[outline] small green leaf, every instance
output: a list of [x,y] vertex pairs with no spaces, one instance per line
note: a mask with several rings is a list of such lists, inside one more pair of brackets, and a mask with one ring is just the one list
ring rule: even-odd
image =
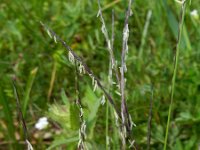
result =
[[80,121],[79,117],[80,119],[79,114],[79,110],[76,104],[71,104],[70,107],[70,117],[71,129],[76,130],[77,128],[78,130],[80,126],[80,122],[79,119]]
[[56,148],[57,147],[62,146],[60,145],[65,145],[66,144],[67,145],[75,142],[79,142],[78,141],[79,138],[77,137],[71,137],[73,138],[63,139],[59,139],[55,140],[51,146],[47,148],[47,150],[51,150]]

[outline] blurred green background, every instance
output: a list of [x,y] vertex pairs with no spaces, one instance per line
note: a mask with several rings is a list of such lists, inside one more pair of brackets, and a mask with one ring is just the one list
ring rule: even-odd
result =
[[[82,57],[98,78],[100,78],[104,86],[107,87],[107,83],[109,56],[101,29],[101,21],[97,18],[98,6],[96,0],[59,0],[55,1],[45,0],[1,0],[0,5],[0,106],[0,149],[21,149],[24,145],[22,128],[17,113],[16,102],[12,86],[12,80],[15,80],[28,129],[30,141],[35,149],[75,149],[78,141],[78,118],[74,102],[76,97],[75,92],[75,68],[68,60],[68,54],[61,44],[56,44],[48,36],[40,24],[40,20],[47,25],[66,41],[78,55]],[[129,40],[129,52],[127,57],[126,90],[127,102],[133,121],[137,126],[133,128],[133,135],[139,148],[146,149],[147,124],[152,84],[154,87],[154,92],[151,148],[157,150],[163,148],[164,138],[170,99],[170,91],[173,68],[173,61],[178,31],[178,20],[180,12],[180,4],[173,0],[158,0],[154,1],[144,0],[135,0],[132,6],[133,14],[130,18],[129,27],[130,31]],[[187,4],[183,34],[181,41],[180,56],[175,91],[173,110],[169,132],[168,149],[177,150],[187,150],[198,149],[200,142],[200,61],[200,21],[198,15],[200,11],[199,0],[194,0]],[[99,89],[94,93],[90,78],[86,75],[82,75],[80,81],[80,89],[83,102],[87,127],[87,142],[89,149],[105,149],[105,115],[106,107],[99,104],[102,94]],[[115,34],[114,53],[119,63],[122,44],[122,34],[126,9],[128,4],[128,0],[101,0],[101,5],[108,30],[111,34],[111,27],[112,9],[115,9]],[[112,112],[109,112],[109,130],[111,149],[119,149],[118,143],[112,138],[114,134]],[[39,131],[34,126],[38,119],[46,115],[50,123],[46,129]],[[151,9],[152,13],[146,35],[144,33],[144,27],[147,22],[147,14]],[[117,104],[121,103],[120,98],[113,90],[112,94]]]

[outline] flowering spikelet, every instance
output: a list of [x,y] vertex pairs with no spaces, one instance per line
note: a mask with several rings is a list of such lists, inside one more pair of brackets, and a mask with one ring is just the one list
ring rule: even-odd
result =
[[54,38],[55,43],[57,43],[57,40],[55,35]]
[[128,43],[129,33],[129,29],[128,24],[126,24],[123,31],[123,41],[125,44],[125,50],[127,54],[128,52]]
[[33,148],[31,144],[28,140],[26,140],[27,146],[28,147],[27,150],[33,150]]
[[82,107],[80,107],[80,117],[83,117],[83,112],[84,114]]
[[121,96],[121,93],[120,92],[116,90],[115,93],[120,96]]
[[128,147],[130,148],[134,147],[135,140],[130,141],[129,139],[130,146]]
[[46,31],[50,38],[52,38],[52,36],[49,30],[47,28]]
[[117,111],[114,111],[115,121],[117,127],[119,126],[118,119],[119,121],[119,117],[117,113],[115,112]]
[[101,104],[104,105],[105,103],[105,96],[103,95],[101,99]]
[[72,51],[69,51],[68,54],[69,61],[70,61],[73,65],[75,60],[73,55],[71,52]]
[[86,137],[86,132],[85,134],[86,130],[86,126],[85,119],[81,124],[81,126],[79,130],[79,137],[78,148],[82,150],[83,150],[85,146],[84,145],[84,141]]
[[79,71],[81,75],[81,73],[85,74],[86,73],[85,68],[82,64],[81,62],[79,65]]
[[132,120],[132,118],[130,114],[129,113],[129,118],[131,125],[130,123],[130,127],[131,131],[133,126],[136,127],[136,125]]
[[93,91],[97,91],[96,90],[98,86],[97,82],[98,81],[94,80],[94,85],[93,83],[94,86]]
[[101,12],[101,10],[99,8],[97,15],[97,17],[99,17]]

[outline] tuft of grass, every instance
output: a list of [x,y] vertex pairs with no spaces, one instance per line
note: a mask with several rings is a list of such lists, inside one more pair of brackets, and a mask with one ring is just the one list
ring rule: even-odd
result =
[[[8,99],[7,98],[0,84],[0,103],[3,107],[4,118],[5,118],[7,124],[7,128],[8,140],[12,142],[10,143],[16,142],[16,139],[14,133],[15,126],[14,128],[12,113],[11,113],[12,111],[9,105]],[[9,147],[12,150],[14,149],[14,145],[10,144]]]

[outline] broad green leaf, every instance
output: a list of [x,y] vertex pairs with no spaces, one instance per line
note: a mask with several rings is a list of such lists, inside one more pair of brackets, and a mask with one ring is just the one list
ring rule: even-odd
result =
[[75,104],[71,104],[70,107],[70,117],[71,129],[76,130],[77,129],[78,130],[80,126],[80,123],[79,110],[78,106]]
[[181,139],[177,139],[174,147],[174,150],[183,150],[183,146],[180,140]]
[[[86,116],[87,122],[87,128],[89,131],[89,137],[91,138],[93,137],[93,133],[96,122],[97,117],[97,113],[100,105],[100,100],[95,94],[92,89],[88,86],[87,85],[85,95],[83,99],[84,104],[88,105],[87,106],[87,111],[84,116],[85,118]],[[85,109],[84,110],[85,112]]]
[[[164,0],[163,3],[164,8],[166,12],[167,17],[169,26],[172,31],[173,35],[177,40],[178,37],[178,29],[179,25],[178,21],[175,16],[171,9],[168,5],[166,0]],[[183,26],[183,42],[182,40],[181,45],[182,47],[186,46],[189,51],[191,49],[191,45],[188,35],[187,30],[185,26]]]

